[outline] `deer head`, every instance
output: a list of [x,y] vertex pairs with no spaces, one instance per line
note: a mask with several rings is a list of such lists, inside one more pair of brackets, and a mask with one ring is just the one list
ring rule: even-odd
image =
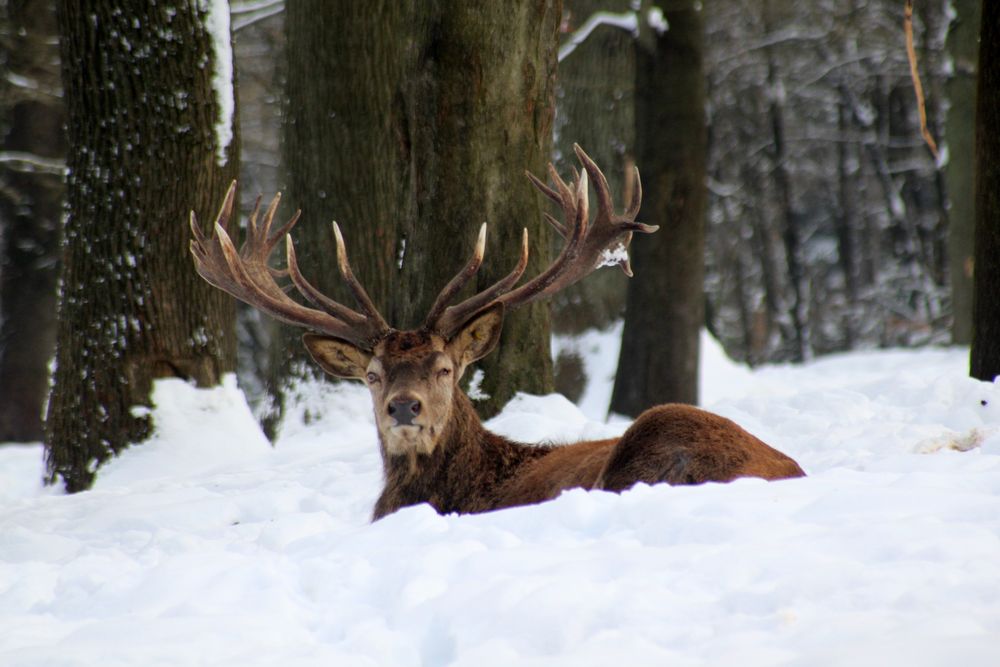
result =
[[[246,241],[238,252],[227,230],[234,206],[235,182],[230,188],[214,224],[214,234],[207,239],[191,213],[192,251],[198,273],[209,283],[284,322],[310,329],[303,341],[315,361],[331,376],[363,380],[371,392],[384,457],[410,457],[431,453],[455,426],[454,410],[457,400],[465,400],[458,383],[468,365],[490,353],[499,339],[505,311],[552,295],[603,265],[617,264],[631,277],[627,248],[633,232],[653,233],[658,228],[634,221],[641,203],[641,187],[636,169],[636,188],[626,212],[615,214],[609,188],[603,173],[578,145],[574,147],[583,168],[568,185],[549,164],[550,187],[529,173],[532,184],[562,209],[562,222],[547,214],[546,218],[566,242],[559,255],[542,273],[518,286],[528,259],[528,234],[523,230],[520,259],[506,278],[457,304],[450,303],[482,265],[487,225],[481,227],[473,255],[460,272],[441,290],[421,327],[399,332],[388,325],[352,272],[339,226],[333,224],[339,270],[358,304],[356,311],[323,295],[300,273],[290,232],[300,213],[272,234],[271,225],[281,195],[275,197],[258,225],[259,198],[248,220]],[[287,269],[277,270],[268,265],[269,256],[282,237],[286,242]],[[312,307],[294,301],[276,281],[286,277]],[[587,185],[592,179],[597,197],[597,214],[590,220]]]

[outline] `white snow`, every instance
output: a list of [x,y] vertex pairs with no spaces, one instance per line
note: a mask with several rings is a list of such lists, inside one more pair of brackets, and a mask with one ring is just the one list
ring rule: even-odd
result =
[[[635,11],[630,11],[618,13],[607,11],[597,11],[592,14],[579,28],[572,33],[560,47],[558,53],[558,60],[562,61],[572,53],[578,46],[584,42],[595,29],[603,25],[608,25],[628,32],[634,36],[638,34],[639,20]],[[654,20],[653,14],[649,14],[650,21]]]
[[[597,11],[590,15],[583,24],[572,33],[568,37],[560,47],[558,53],[558,60],[562,61],[574,52],[579,45],[586,41],[592,32],[602,25],[606,25],[629,32],[633,37],[637,37],[639,33],[639,3],[633,3],[632,10],[618,13],[607,11]],[[647,10],[645,18],[646,24],[655,32],[660,35],[668,30],[669,25],[661,7],[653,6]]]
[[212,83],[220,113],[216,119],[215,130],[216,159],[219,166],[225,166],[228,160],[227,150],[233,138],[233,117],[235,110],[235,95],[233,79],[233,55],[230,28],[230,12],[228,0],[200,0],[202,9],[205,13],[205,26],[211,38],[213,50],[213,61]]
[[661,35],[669,29],[669,24],[661,8],[654,6],[647,11],[647,24],[659,35]]
[[483,401],[490,399],[490,394],[483,389],[482,384],[485,378],[485,372],[481,369],[475,369],[468,384],[467,391],[467,395],[474,401]]
[[[157,385],[153,412],[157,435],[101,470],[94,490],[68,497],[40,487],[41,447],[0,447],[0,666],[207,665],[822,665],[997,665],[1000,649],[1000,386],[966,378],[967,350],[880,351],[828,357],[800,367],[777,366],[751,371],[726,360],[712,343],[702,362],[703,399],[712,407],[799,460],[810,477],[773,483],[750,479],[695,487],[639,486],[621,495],[571,490],[550,503],[475,516],[440,516],[426,506],[408,508],[371,525],[367,518],[380,486],[380,466],[367,391],[361,385],[303,386],[274,449],[266,443],[232,379],[216,390],[198,390],[175,380]],[[585,392],[583,412],[559,396],[518,396],[489,426],[517,438],[566,440],[620,433],[625,422],[602,422],[619,329],[574,340],[589,369],[605,369]]]
[[598,259],[597,268],[601,268],[605,267],[618,265],[628,261],[629,257],[627,249],[624,244],[619,244],[611,248],[605,248],[601,253]]

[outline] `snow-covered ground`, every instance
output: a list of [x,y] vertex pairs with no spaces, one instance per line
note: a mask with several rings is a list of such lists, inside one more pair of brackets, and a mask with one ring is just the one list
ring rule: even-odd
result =
[[[203,392],[176,381],[156,387],[157,437],[104,468],[94,490],[70,497],[40,487],[41,447],[0,447],[0,666],[315,665],[500,665],[964,665],[1000,665],[1000,386],[969,380],[964,350],[866,352],[826,358],[803,367],[769,367],[753,372],[730,363],[709,343],[703,366],[704,402],[800,461],[810,477],[774,483],[752,480],[696,487],[640,486],[624,494],[572,491],[547,504],[475,516],[439,516],[426,506],[409,508],[372,525],[367,520],[381,481],[368,395],[360,385],[304,391],[275,448],[267,445],[235,384]],[[517,438],[565,440],[621,432],[623,421],[603,422],[616,345],[613,332],[559,343],[579,347],[596,379],[577,408],[558,396],[517,398],[490,425]]]

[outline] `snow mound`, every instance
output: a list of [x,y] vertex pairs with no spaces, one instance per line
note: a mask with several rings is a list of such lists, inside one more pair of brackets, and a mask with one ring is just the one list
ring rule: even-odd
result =
[[[363,386],[303,385],[274,448],[265,442],[233,381],[207,391],[172,381],[156,385],[156,436],[101,470],[94,490],[69,497],[40,490],[41,448],[0,448],[3,508],[0,512],[0,665],[84,667],[114,665],[547,665],[996,665],[1000,633],[1000,385],[967,379],[965,350],[888,351],[841,355],[798,367],[740,368],[708,347],[702,373],[710,406],[798,459],[810,477],[771,483],[753,479],[694,487],[638,486],[620,495],[573,490],[546,504],[472,516],[440,516],[426,506],[409,507],[372,525],[367,520],[382,479],[368,396]],[[624,428],[556,396],[517,396],[489,427],[532,443],[612,435]],[[596,334],[586,343],[588,367],[612,367],[617,342]],[[611,392],[605,377],[591,393]]]
[[153,407],[150,411],[154,426],[154,433],[147,443],[129,449],[126,455],[110,460],[100,471],[94,488],[107,489],[164,479],[201,476],[234,466],[244,465],[249,460],[267,456],[271,450],[270,445],[253,416],[234,374],[226,375],[218,387],[202,390],[180,379],[169,378],[156,381],[152,395]]

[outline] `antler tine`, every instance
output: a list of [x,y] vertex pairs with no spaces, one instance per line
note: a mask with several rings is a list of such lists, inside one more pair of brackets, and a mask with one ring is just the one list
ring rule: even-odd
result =
[[[555,261],[529,281],[515,288],[517,278],[509,284],[503,281],[487,290],[445,310],[438,322],[438,329],[448,335],[462,325],[467,318],[490,303],[499,302],[511,309],[551,295],[576,282],[600,266],[618,264],[627,275],[631,275],[627,251],[633,232],[652,233],[658,228],[634,221],[641,204],[641,186],[637,180],[635,191],[627,209],[622,215],[616,215],[608,182],[596,163],[578,145],[574,145],[574,151],[583,167],[578,173],[574,168],[572,181],[569,185],[558,174],[553,165],[547,165],[551,186],[529,173],[529,180],[544,196],[562,208],[562,222],[547,214],[545,218],[566,241]],[[595,217],[590,220],[588,190],[590,181],[594,184],[597,200]],[[527,249],[525,244],[522,254],[522,263],[526,263]]]
[[555,217],[548,213],[544,213],[543,216],[546,221],[551,225],[560,236],[561,238],[566,239],[567,233],[564,225],[558,221]]
[[288,269],[288,274],[296,288],[304,296],[312,303],[321,308],[329,314],[348,323],[361,324],[364,318],[350,308],[346,307],[323,294],[306,279],[301,272],[298,265],[292,237],[289,233],[286,237],[286,262]]
[[[212,238],[206,237],[197,222],[197,216],[192,212],[190,218],[192,234],[191,249],[197,271],[206,281],[220,289],[284,322],[342,338],[368,349],[390,329],[371,304],[370,299],[359,300],[366,312],[362,315],[320,294],[300,273],[290,241],[288,250],[289,270],[293,283],[306,298],[324,310],[317,310],[293,301],[274,279],[282,273],[268,266],[268,260],[274,245],[299,219],[298,212],[274,235],[270,236],[270,229],[280,198],[276,196],[268,207],[261,225],[257,225],[260,197],[249,221],[246,241],[238,252],[227,229],[234,208],[236,186],[235,181],[230,187],[214,223]],[[356,296],[364,290],[356,284],[351,286]],[[348,273],[349,281],[355,281],[352,274]]]
[[520,279],[526,269],[529,254],[528,231],[525,227],[522,232],[521,251],[518,261],[512,271],[506,276],[478,294],[454,306],[448,308],[434,318],[428,317],[423,328],[434,330],[442,333],[448,337],[470,317],[509,291]]
[[[301,216],[301,210],[297,209],[295,213],[290,217],[288,221],[281,226],[267,241],[267,246],[269,249],[274,247],[280,240],[288,235],[291,230],[299,220]],[[268,222],[268,230],[270,226],[270,222]]]
[[641,208],[642,192],[642,186],[639,171],[637,167],[633,167],[634,185],[631,201],[625,214],[626,218],[634,219],[638,214]]
[[262,199],[262,195],[258,194],[255,199],[253,208],[247,219],[247,232],[248,236],[247,240],[249,243],[252,239],[255,244],[259,237],[257,220],[259,213]]
[[454,297],[478,271],[484,259],[487,224],[483,223],[480,228],[472,257],[468,261],[464,267],[451,280],[441,291],[436,298],[425,319],[424,328],[431,329]]
[[369,296],[355,276],[349,263],[343,238],[338,224],[334,220],[332,224],[335,236],[338,267],[342,276],[346,282],[359,306],[367,317],[378,323],[383,330],[387,331],[391,328],[380,314]]
[[[276,212],[281,200],[281,192],[275,194],[264,213],[263,219],[260,228],[255,230],[259,235],[259,240],[255,238],[255,243],[260,243],[267,254],[269,255],[274,246],[270,237],[270,229]],[[292,217],[293,220],[297,221],[298,215]],[[275,241],[281,238],[277,237]]]
[[583,150],[578,144],[574,144],[573,148],[578,158],[584,166],[585,171],[593,181],[594,188],[597,195],[599,215],[604,214],[613,215],[613,211],[612,198],[609,185],[603,173],[589,156]]
[[221,225],[223,229],[228,230],[228,226],[235,204],[235,199],[237,188],[237,181],[233,180],[228,188],[222,204],[214,222]]
[[[526,169],[525,174],[527,177],[536,188],[556,204],[561,204],[562,199],[560,193],[551,188],[543,181]],[[555,184],[558,173],[553,176],[553,181]],[[548,169],[552,169],[552,165],[550,164]],[[559,178],[559,182],[564,184]],[[553,174],[550,171],[550,176]]]

